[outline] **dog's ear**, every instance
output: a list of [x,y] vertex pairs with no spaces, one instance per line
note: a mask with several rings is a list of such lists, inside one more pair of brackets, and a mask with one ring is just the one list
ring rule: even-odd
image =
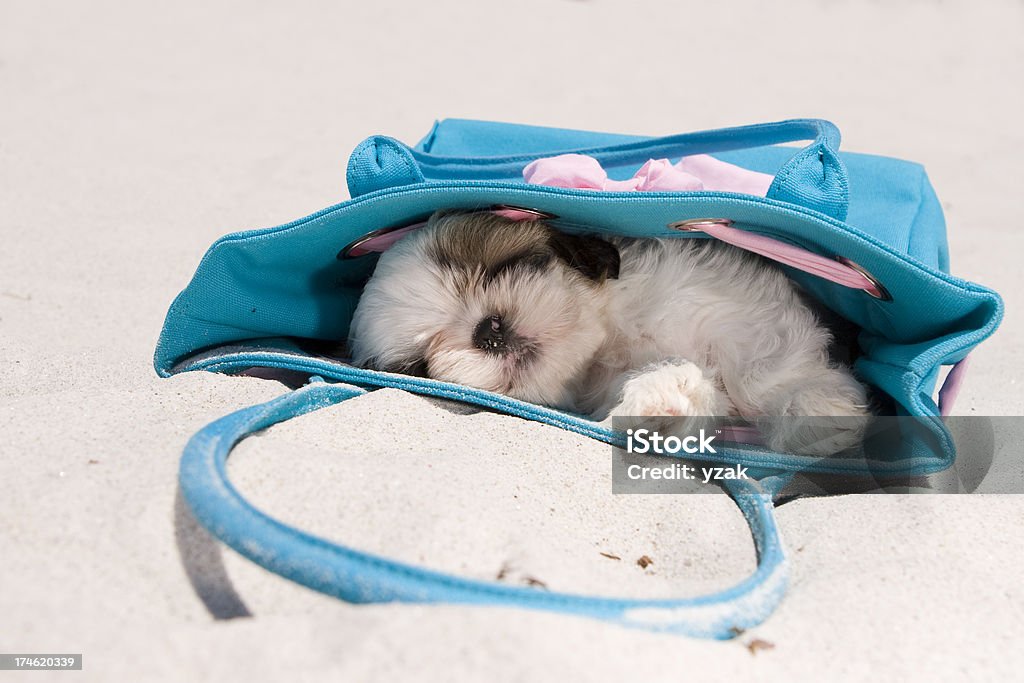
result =
[[552,231],[550,245],[557,257],[595,282],[601,282],[606,279],[615,279],[619,277],[620,257],[618,250],[613,244],[597,237],[584,235],[575,235]]

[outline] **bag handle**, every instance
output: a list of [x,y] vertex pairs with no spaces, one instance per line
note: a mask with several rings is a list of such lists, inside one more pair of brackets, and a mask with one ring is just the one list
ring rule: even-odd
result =
[[278,423],[365,394],[366,390],[345,384],[332,384],[315,377],[304,387],[265,403],[239,410],[204,427],[191,438],[183,453],[179,473],[182,495],[198,521],[225,544],[262,567],[312,589],[356,604],[389,602],[485,604],[515,606],[591,617],[635,627],[724,640],[765,620],[782,600],[788,580],[788,569],[774,517],[771,492],[750,480],[729,480],[727,490],[740,509],[752,532],[759,564],[753,574],[735,586],[713,594],[694,598],[647,600],[606,598],[544,591],[467,579],[399,562],[329,542],[278,521],[251,505],[228,480],[225,463],[235,445],[247,436]]
[[447,157],[416,150],[388,136],[373,136],[357,146],[349,160],[346,177],[352,198],[377,190],[431,181],[490,180],[510,180],[521,182],[523,168],[530,162],[556,154],[573,153],[594,157],[605,167],[641,164],[652,158],[667,158],[759,147],[804,140],[813,141],[789,159],[778,172],[767,194],[768,198],[808,208],[842,221],[846,218],[849,201],[848,175],[837,153],[841,139],[840,131],[833,123],[820,119],[794,119],[785,121],[635,140],[620,144],[517,155],[474,157]]

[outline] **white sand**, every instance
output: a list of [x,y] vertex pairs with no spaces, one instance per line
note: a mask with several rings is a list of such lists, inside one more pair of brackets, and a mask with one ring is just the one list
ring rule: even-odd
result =
[[[677,2],[549,2],[330,3],[289,13],[244,3],[177,3],[158,13],[129,3],[5,2],[0,9],[0,577],[0,652],[82,652],[87,663],[82,674],[37,674],[37,680],[608,680],[757,679],[1006,680],[1021,670],[1024,497],[840,497],[797,501],[777,512],[792,559],[793,585],[779,612],[752,633],[727,644],[650,634],[582,619],[513,609],[346,605],[290,584],[225,551],[222,575],[212,546],[175,506],[177,459],[189,435],[214,418],[285,391],[276,382],[198,374],[158,380],[150,360],[163,315],[210,242],[226,231],[279,224],[344,199],[345,156],[362,138],[378,132],[415,142],[437,117],[453,116],[655,134],[802,116],[829,117],[844,129],[844,147],[924,162],[946,207],[955,272],[1001,291],[1009,311],[1001,331],[977,353],[957,412],[982,415],[1022,414],[1021,300],[1024,244],[1020,181],[1024,6],[1017,2],[785,3],[786,17],[768,5],[682,10]],[[509,562],[514,579],[533,575],[553,588],[639,596],[694,594],[729,584],[754,566],[749,537],[736,510],[721,496],[610,497],[607,448],[549,427],[382,391],[270,431],[240,446],[230,469],[243,491],[274,514],[335,540],[484,579]],[[189,583],[182,556],[201,590],[212,596],[226,578],[253,617],[214,621]],[[743,645],[755,635],[776,645],[753,656]],[[228,593],[210,598],[224,611],[239,608]],[[643,553],[656,561],[645,573],[633,561]]]

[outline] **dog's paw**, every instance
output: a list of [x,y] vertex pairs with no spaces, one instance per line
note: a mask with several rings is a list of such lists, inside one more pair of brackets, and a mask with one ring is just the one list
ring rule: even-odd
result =
[[789,416],[781,418],[766,418],[761,424],[762,432],[767,434],[767,444],[773,451],[820,457],[843,455],[857,455],[870,419],[866,414],[862,416],[843,416],[825,417]]
[[832,370],[817,382],[798,388],[780,417],[763,418],[762,429],[766,434],[768,444],[773,450],[813,456],[854,455],[858,453],[871,418],[865,388],[850,375],[838,370]]
[[644,426],[661,431],[671,431],[684,430],[696,425],[693,418],[726,415],[728,411],[728,401],[723,392],[704,373],[697,365],[688,361],[675,361],[649,366],[632,375],[624,382],[619,401],[607,417],[609,421],[614,417],[647,418],[641,421]]

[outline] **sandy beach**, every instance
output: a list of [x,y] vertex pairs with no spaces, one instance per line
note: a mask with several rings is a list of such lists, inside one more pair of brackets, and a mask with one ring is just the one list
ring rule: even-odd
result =
[[[117,0],[85,4],[5,0],[0,9],[0,653],[82,653],[83,671],[31,673],[37,680],[140,681],[763,680],[1001,681],[1021,675],[1024,628],[1024,495],[842,496],[798,499],[776,511],[791,564],[790,588],[779,610],[762,625],[725,643],[652,633],[570,616],[496,607],[350,605],[291,584],[218,545],[192,520],[177,491],[178,460],[189,436],[214,419],[288,391],[279,381],[196,372],[161,380],[152,369],[153,350],[168,307],[214,239],[227,232],[278,225],[346,199],[345,161],[356,143],[377,133],[415,144],[438,118],[455,117],[653,135],[802,117],[828,118],[843,130],[843,149],[910,159],[924,164],[946,211],[954,274],[996,289],[1007,303],[1003,326],[975,352],[956,415],[1024,415],[1023,208],[1016,171],[1024,149],[1020,112],[1024,106],[1024,5],[1018,2],[786,3],[786,10],[754,1],[689,7],[665,0],[390,3],[312,3],[291,7],[238,2],[186,2],[160,9]],[[392,390],[380,390],[260,433],[235,449],[229,472],[242,494],[280,520],[356,548],[460,575],[608,596],[661,597],[696,595],[731,585],[754,570],[756,556],[743,518],[726,496],[612,496],[608,446],[549,426]],[[0,680],[21,680],[25,673],[0,670]]]

